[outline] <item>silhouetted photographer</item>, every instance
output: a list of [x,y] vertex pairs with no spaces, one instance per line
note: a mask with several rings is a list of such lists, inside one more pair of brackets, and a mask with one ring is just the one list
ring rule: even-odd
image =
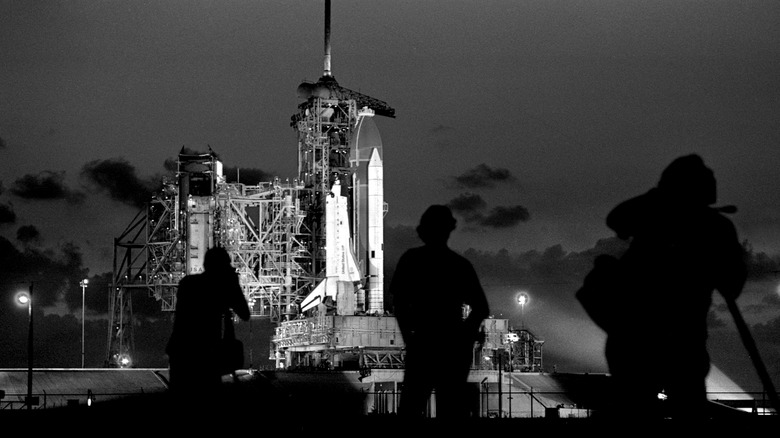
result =
[[[716,181],[712,172],[697,154],[678,157],[664,170],[656,187],[641,195],[620,203],[607,215],[607,224],[619,237],[629,242],[628,248],[620,259],[604,255],[597,258],[594,269],[587,277],[577,297],[594,320],[607,334],[605,354],[614,385],[612,414],[633,418],[645,415],[651,418],[707,419],[706,378],[711,367],[707,346],[707,318],[714,290],[718,290],[727,300],[734,300],[740,294],[746,278],[744,252],[732,222],[722,213],[736,211],[734,207],[716,208]],[[659,394],[665,395],[666,401],[659,401]]]
[[232,335],[232,312],[245,321],[250,318],[250,311],[239,283],[238,276],[231,264],[230,256],[224,248],[216,247],[208,250],[205,255],[203,273],[185,276],[179,283],[172,333],[166,348],[169,359],[170,388],[182,401],[208,403],[207,397],[215,395],[221,384],[221,377],[232,370],[225,369],[225,361],[230,360],[223,344],[223,334]]

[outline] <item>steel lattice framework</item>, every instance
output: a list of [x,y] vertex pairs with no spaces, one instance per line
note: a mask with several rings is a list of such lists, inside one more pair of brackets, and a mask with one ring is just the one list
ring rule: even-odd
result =
[[220,246],[226,248],[231,256],[254,316],[269,316],[272,322],[279,322],[297,313],[297,305],[312,288],[315,280],[311,272],[312,256],[309,247],[310,233],[304,226],[305,213],[300,208],[301,187],[296,183],[284,185],[277,181],[256,186],[245,186],[241,184],[224,184],[219,187],[216,197],[216,223],[215,232]]
[[[336,98],[326,98],[313,97],[299,106],[299,113],[293,116],[294,120],[293,125],[298,134],[298,178],[305,187],[310,190],[309,194],[301,199],[304,208],[307,213],[306,224],[311,233],[310,249],[313,254],[313,272],[321,273],[325,266],[325,200],[334,182],[339,181],[351,195],[352,189],[352,176],[355,170],[349,163],[353,132],[358,120],[358,113],[355,100],[340,100]],[[328,85],[334,87],[339,87],[333,79]]]
[[[277,181],[252,185],[236,183],[217,183],[209,202],[215,207],[208,212],[213,219],[213,241],[228,250],[253,315],[270,317],[272,322],[279,322],[297,313],[297,305],[313,287],[315,279],[311,271],[313,264],[310,249],[311,234],[304,224],[305,213],[300,206],[300,198],[306,199],[308,191],[295,181],[291,184]],[[109,300],[110,316],[106,367],[131,367],[134,348],[132,324],[132,291],[140,289],[159,302],[163,312],[175,312],[178,283],[187,273],[187,257],[186,212],[176,183],[164,182],[161,192],[140,211],[114,244],[114,272],[112,293]]]

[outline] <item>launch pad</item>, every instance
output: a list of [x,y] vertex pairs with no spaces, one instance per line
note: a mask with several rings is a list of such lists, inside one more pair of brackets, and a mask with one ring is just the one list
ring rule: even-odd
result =
[[[366,373],[378,368],[403,369],[404,342],[391,311],[384,308],[384,218],[388,208],[384,201],[383,174],[384,150],[374,116],[395,117],[395,110],[385,102],[340,86],[330,71],[330,0],[326,0],[325,57],[323,75],[316,82],[302,82],[296,90],[301,101],[290,122],[297,135],[298,174],[293,178],[250,185],[226,179],[220,157],[211,148],[201,153],[182,148],[178,156],[176,175],[164,180],[159,191],[115,242],[114,272],[110,305],[109,335],[106,362],[107,367],[133,367],[132,290],[141,289],[161,303],[162,311],[175,312],[177,284],[184,276],[201,272],[206,249],[219,245],[230,254],[253,318],[269,318],[275,326],[269,357],[277,368],[358,369]],[[506,369],[542,371],[541,351],[543,343],[527,331],[513,331],[506,319],[485,320],[485,344],[475,345],[473,369]]]

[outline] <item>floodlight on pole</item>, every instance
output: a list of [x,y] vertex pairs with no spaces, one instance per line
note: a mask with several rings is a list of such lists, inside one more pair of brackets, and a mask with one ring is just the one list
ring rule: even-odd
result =
[[527,303],[528,303],[529,299],[529,295],[525,292],[523,291],[518,294],[516,298],[517,299],[517,303],[520,305],[521,309],[521,325],[524,329],[524,308]]
[[17,295],[17,302],[22,305],[26,305],[28,309],[28,372],[27,393],[26,404],[28,410],[31,410],[33,402],[32,395],[32,381],[33,359],[33,284],[31,281],[28,292],[22,292]]
[[80,286],[82,290],[82,326],[81,349],[81,367],[84,368],[85,366],[85,304],[85,290],[88,285],[89,279],[84,279],[80,281]]

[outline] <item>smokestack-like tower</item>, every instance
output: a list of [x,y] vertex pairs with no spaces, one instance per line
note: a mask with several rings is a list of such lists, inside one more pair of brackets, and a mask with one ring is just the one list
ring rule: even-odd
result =
[[325,0],[325,17],[324,40],[324,69],[323,76],[327,77],[331,77],[331,45],[330,38],[331,16],[331,0]]

